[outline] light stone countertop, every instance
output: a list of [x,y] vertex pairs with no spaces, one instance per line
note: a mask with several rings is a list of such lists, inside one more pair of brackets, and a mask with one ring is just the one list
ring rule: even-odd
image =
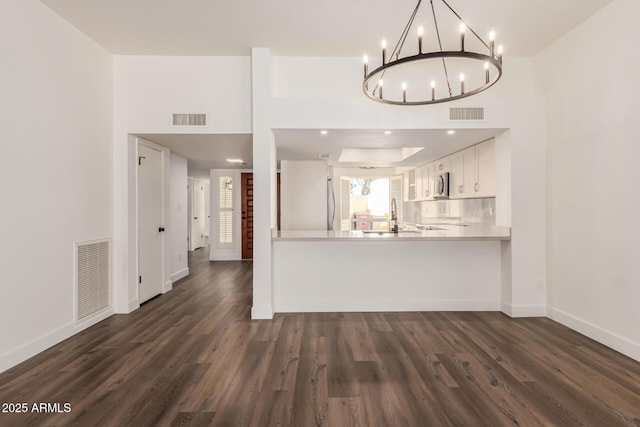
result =
[[482,240],[511,240],[511,229],[507,227],[501,227],[483,224],[470,224],[465,226],[438,224],[433,224],[434,227],[442,228],[445,230],[417,230],[413,227],[407,227],[404,233],[402,229],[397,236],[392,233],[366,233],[362,231],[329,231],[325,230],[313,231],[296,230],[274,231],[272,237],[272,241],[459,241]]

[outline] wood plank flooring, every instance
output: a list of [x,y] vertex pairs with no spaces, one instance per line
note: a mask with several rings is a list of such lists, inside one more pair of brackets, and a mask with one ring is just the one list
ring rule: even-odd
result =
[[81,426],[205,426],[209,425],[232,426],[508,426],[640,426],[640,364],[548,319],[511,319],[499,313],[466,312],[285,314],[268,321],[250,321],[252,264],[248,262],[208,262],[206,252],[201,250],[190,256],[191,275],[175,285],[174,290],[149,302],[130,315],[116,315],[0,375],[0,403],[71,403],[71,413],[0,414],[0,426],[76,425]]

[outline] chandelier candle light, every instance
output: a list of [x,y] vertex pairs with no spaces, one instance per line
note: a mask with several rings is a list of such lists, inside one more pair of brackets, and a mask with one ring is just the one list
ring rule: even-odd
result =
[[[500,44],[496,49],[495,40],[496,33],[492,30],[489,34],[489,45],[478,35],[445,0],[440,0],[459,22],[459,49],[444,50],[434,4],[437,0],[429,0],[434,25],[433,30],[426,33],[437,36],[437,50],[423,52],[425,30],[423,26],[417,27],[417,54],[401,57],[401,53],[423,0],[419,0],[393,50],[387,56],[387,40],[381,42],[382,64],[369,73],[369,57],[364,55],[364,72],[363,91],[367,97],[378,102],[397,105],[421,105],[441,103],[456,100],[477,94],[494,85],[502,77],[503,48]],[[395,74],[402,72],[400,65],[429,61],[433,66],[434,60],[442,63],[442,76],[430,69],[432,73],[430,85],[431,93],[429,98],[427,87],[414,89],[413,93],[408,93],[407,81],[413,85],[409,79],[402,79],[401,94],[394,97],[392,91],[390,98],[383,98],[383,78],[386,72]],[[452,66],[451,61],[458,67],[463,63],[470,66],[463,71],[469,73],[468,69],[479,62],[483,67],[478,67],[477,71],[468,75],[472,77],[477,75],[478,79],[466,78],[469,90],[465,91],[465,73],[460,72],[460,92],[456,94],[452,89],[447,65]],[[465,49],[465,39],[467,31],[481,43],[484,53]],[[444,81],[448,93],[437,98],[436,87],[436,80]],[[392,80],[392,89],[396,86]],[[481,79],[482,69],[484,74]]]

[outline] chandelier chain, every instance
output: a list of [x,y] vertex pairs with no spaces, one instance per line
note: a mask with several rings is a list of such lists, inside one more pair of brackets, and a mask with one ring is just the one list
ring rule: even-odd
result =
[[[419,0],[412,14],[399,39],[391,53],[390,58],[393,58],[394,54],[396,57],[396,61],[399,57],[410,30],[416,15],[418,11],[421,4],[422,0]],[[378,89],[379,85],[377,83],[373,90],[373,94]],[[381,74],[380,78],[383,79],[385,74],[385,69]]]

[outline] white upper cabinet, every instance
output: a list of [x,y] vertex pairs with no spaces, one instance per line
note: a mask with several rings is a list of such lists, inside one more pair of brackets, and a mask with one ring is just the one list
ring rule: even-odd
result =
[[423,167],[420,167],[415,169],[415,193],[416,195],[415,200],[420,201],[426,199],[424,198],[423,187]]
[[449,171],[449,191],[451,199],[490,197],[495,197],[495,141],[492,139],[478,144],[426,165],[421,166],[412,170],[406,175],[408,183],[406,196],[408,201],[434,200],[435,184],[439,175]]
[[422,171],[422,190],[423,200],[433,200],[434,178],[435,180],[434,171],[434,164],[428,164],[421,167]]
[[458,198],[463,197],[464,177],[465,175],[463,150],[450,156],[451,162],[451,169],[449,179],[449,192],[450,198]]
[[443,173],[452,171],[451,170],[451,156],[436,160],[438,161],[434,162],[436,167],[435,174],[436,176]]
[[496,192],[495,177],[495,140],[491,139],[480,144],[476,145],[477,167],[477,179],[474,187],[475,197],[494,197]]
[[477,197],[476,193],[474,189],[477,181],[476,160],[476,145],[451,155],[450,188],[450,198],[464,198]]
[[416,200],[416,171],[417,170],[413,169],[408,172],[408,201],[412,201]]

